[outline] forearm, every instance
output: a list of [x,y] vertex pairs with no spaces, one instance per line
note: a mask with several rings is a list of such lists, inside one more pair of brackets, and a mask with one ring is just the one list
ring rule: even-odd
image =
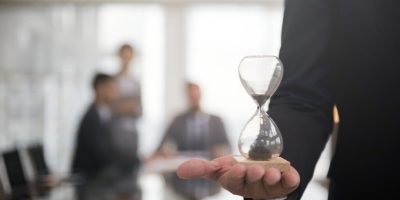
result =
[[116,108],[115,112],[117,116],[131,116],[135,118],[137,118],[141,116],[142,114],[142,106],[140,101],[135,98],[125,98],[120,100],[116,103],[115,110]]
[[284,77],[281,84],[276,93],[272,98],[269,110],[268,112],[279,128],[283,136],[284,146],[282,157],[290,161],[300,174],[301,182],[299,187],[296,191],[289,199],[299,199],[309,181],[312,177],[315,165],[325,145],[332,128],[332,110],[334,102],[334,95],[332,89],[332,81],[330,75],[333,68],[334,61],[331,54],[332,44],[332,39],[334,35],[335,17],[335,10],[334,1],[330,0],[322,0],[318,1],[310,0],[285,0],[285,9],[284,22],[282,30],[282,44],[280,52],[280,57],[284,67]]
[[290,161],[292,166],[299,171],[301,179],[301,183],[299,187],[296,191],[297,195],[301,195],[312,177],[316,162],[317,162],[331,132],[332,128],[332,124],[331,113],[326,113],[310,108],[303,110],[299,108],[292,108],[289,106],[275,106],[273,105],[269,112],[272,118],[276,123],[282,134],[284,144],[284,148],[281,156]]

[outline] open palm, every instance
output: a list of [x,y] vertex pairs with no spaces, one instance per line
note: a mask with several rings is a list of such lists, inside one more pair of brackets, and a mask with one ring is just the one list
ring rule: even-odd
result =
[[291,192],[295,190],[299,184],[300,178],[298,172],[292,167],[288,170],[281,173],[278,169],[272,168],[265,169],[259,165],[253,165],[247,166],[237,163],[232,156],[224,156],[210,161],[199,159],[192,159],[187,161],[180,165],[177,171],[178,176],[183,179],[196,179],[203,178],[218,181],[222,186],[233,194],[255,199],[264,199],[277,198],[286,196]]

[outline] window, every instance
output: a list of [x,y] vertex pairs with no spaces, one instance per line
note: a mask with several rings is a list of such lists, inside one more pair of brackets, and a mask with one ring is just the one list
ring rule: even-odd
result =
[[98,70],[105,71],[111,73],[116,73],[119,68],[117,53],[120,44],[127,43],[132,44],[138,53],[131,68],[131,73],[140,80],[142,91],[142,97],[144,114],[139,124],[141,133],[146,133],[146,137],[142,134],[140,134],[140,150],[142,154],[149,154],[159,142],[153,138],[158,138],[164,127],[162,126],[164,113],[164,57],[164,41],[163,10],[160,5],[144,5],[122,4],[105,4],[99,7],[98,20],[98,37],[99,53]]
[[278,4],[272,4],[271,6],[259,5],[203,5],[191,6],[188,10],[188,14],[186,23],[187,31],[187,74],[188,78],[197,82],[202,86],[203,92],[203,105],[206,110],[216,113],[222,116],[229,133],[234,149],[241,130],[243,126],[256,110],[256,106],[252,100],[245,91],[240,82],[238,75],[238,65],[242,57],[249,55],[267,54],[278,55],[280,43],[280,34],[282,19],[282,5]]

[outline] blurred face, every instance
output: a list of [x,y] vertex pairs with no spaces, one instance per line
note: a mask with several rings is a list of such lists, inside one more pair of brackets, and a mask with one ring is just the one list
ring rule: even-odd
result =
[[129,64],[134,57],[134,53],[132,49],[130,48],[123,48],[120,53],[120,57],[123,64],[125,65]]
[[190,86],[187,88],[187,92],[189,103],[193,110],[194,109],[200,109],[201,92],[199,86]]
[[97,91],[99,98],[106,103],[109,104],[115,101],[118,97],[118,89],[115,80],[110,80],[102,84],[98,87]]

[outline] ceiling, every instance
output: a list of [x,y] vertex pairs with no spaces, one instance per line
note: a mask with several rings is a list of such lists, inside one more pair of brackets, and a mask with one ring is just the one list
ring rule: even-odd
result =
[[154,3],[173,4],[177,4],[198,3],[244,3],[248,4],[249,3],[280,3],[284,0],[0,0],[0,4],[4,3],[11,4],[32,3],[86,3],[140,3]]

